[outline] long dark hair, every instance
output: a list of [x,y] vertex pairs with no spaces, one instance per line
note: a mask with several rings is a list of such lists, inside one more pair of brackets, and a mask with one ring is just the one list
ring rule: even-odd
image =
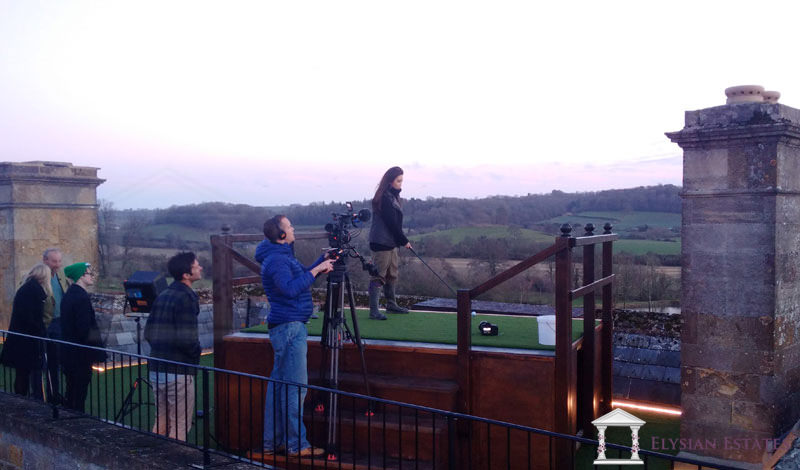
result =
[[381,200],[385,192],[390,188],[393,181],[399,176],[404,174],[402,168],[395,166],[388,169],[384,174],[379,183],[374,196],[372,199],[372,203],[373,211],[380,212],[381,204]]

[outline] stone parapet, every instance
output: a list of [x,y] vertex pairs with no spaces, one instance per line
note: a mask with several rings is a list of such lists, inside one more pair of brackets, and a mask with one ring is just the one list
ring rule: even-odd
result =
[[[51,408],[45,404],[3,393],[0,397],[0,407],[4,410],[0,415],[0,469],[6,470],[41,469],[52,469],[161,470],[192,467],[203,468],[203,452],[173,441],[119,427],[65,410],[60,410],[60,419],[53,419]],[[211,466],[235,470],[253,469],[254,465],[211,454]],[[198,418],[196,426],[202,424]]]

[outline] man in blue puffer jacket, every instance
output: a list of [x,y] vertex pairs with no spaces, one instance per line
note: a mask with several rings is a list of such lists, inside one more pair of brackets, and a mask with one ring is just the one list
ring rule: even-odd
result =
[[[266,221],[264,225],[265,240],[257,247],[255,258],[261,265],[262,284],[270,305],[270,311],[267,319],[271,344],[274,351],[274,366],[270,376],[273,380],[307,384],[307,332],[305,324],[311,316],[313,307],[310,289],[317,275],[331,271],[333,261],[322,256],[306,269],[295,257],[292,244],[295,239],[294,230],[288,218],[283,215],[278,215]],[[302,421],[302,407],[307,389],[302,387],[299,394],[296,386],[288,386],[280,382],[269,381],[265,405],[263,443],[264,453],[269,454],[284,449],[292,456],[318,456],[324,453],[323,448],[312,448],[306,437],[306,431]]]

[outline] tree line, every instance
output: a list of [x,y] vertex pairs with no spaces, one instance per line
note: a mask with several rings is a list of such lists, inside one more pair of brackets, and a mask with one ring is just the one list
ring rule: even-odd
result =
[[[440,198],[411,198],[404,201],[404,226],[412,231],[423,232],[472,225],[494,224],[519,226],[525,228],[534,228],[548,219],[570,212],[597,211],[642,211],[679,213],[681,209],[680,187],[672,185],[651,186],[590,192],[568,193],[556,190],[543,194],[530,194],[523,196],[496,196],[473,199],[444,197]],[[215,202],[177,206],[162,209],[127,211],[117,211],[117,219],[122,220],[132,217],[148,219],[151,224],[176,224],[216,232],[224,225],[229,225],[237,233],[259,232],[264,219],[283,212],[298,226],[317,226],[321,228],[332,219],[331,212],[343,212],[343,202],[330,201],[284,206],[255,206]],[[355,209],[370,208],[369,200],[353,201]]]

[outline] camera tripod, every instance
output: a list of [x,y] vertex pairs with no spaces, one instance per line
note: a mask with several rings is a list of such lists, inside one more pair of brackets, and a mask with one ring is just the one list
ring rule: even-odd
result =
[[[123,401],[120,409],[115,417],[115,422],[120,422],[127,415],[132,414],[135,409],[142,406],[154,406],[148,397],[144,403],[140,402],[142,397],[140,392],[139,398],[139,402],[133,403],[134,394],[141,384],[145,384],[151,391],[155,390],[153,386],[147,379],[142,377],[142,369],[141,365],[137,368],[138,376],[133,383],[129,391]],[[133,312],[129,314],[124,313],[127,308],[127,303],[126,303],[122,314],[130,318],[134,318],[136,325],[137,351],[137,355],[141,357],[141,327],[140,322],[141,318],[147,318],[150,314],[142,312],[140,313]]]
[[[327,281],[323,325],[321,339],[322,350],[320,372],[324,384],[333,389],[338,389],[339,361],[339,356],[345,340],[348,339],[356,345],[359,351],[364,384],[367,396],[371,396],[364,353],[364,346],[360,336],[351,281],[345,263],[345,258],[339,258],[334,264],[334,270],[328,274]],[[329,394],[327,412],[328,422],[328,439],[327,444],[328,460],[336,460],[335,450],[337,441],[336,428],[338,408],[338,395],[334,393]],[[351,331],[344,316],[344,298],[346,292],[353,329]],[[321,402],[317,407],[317,411],[325,410]],[[370,402],[367,414],[372,414]]]

